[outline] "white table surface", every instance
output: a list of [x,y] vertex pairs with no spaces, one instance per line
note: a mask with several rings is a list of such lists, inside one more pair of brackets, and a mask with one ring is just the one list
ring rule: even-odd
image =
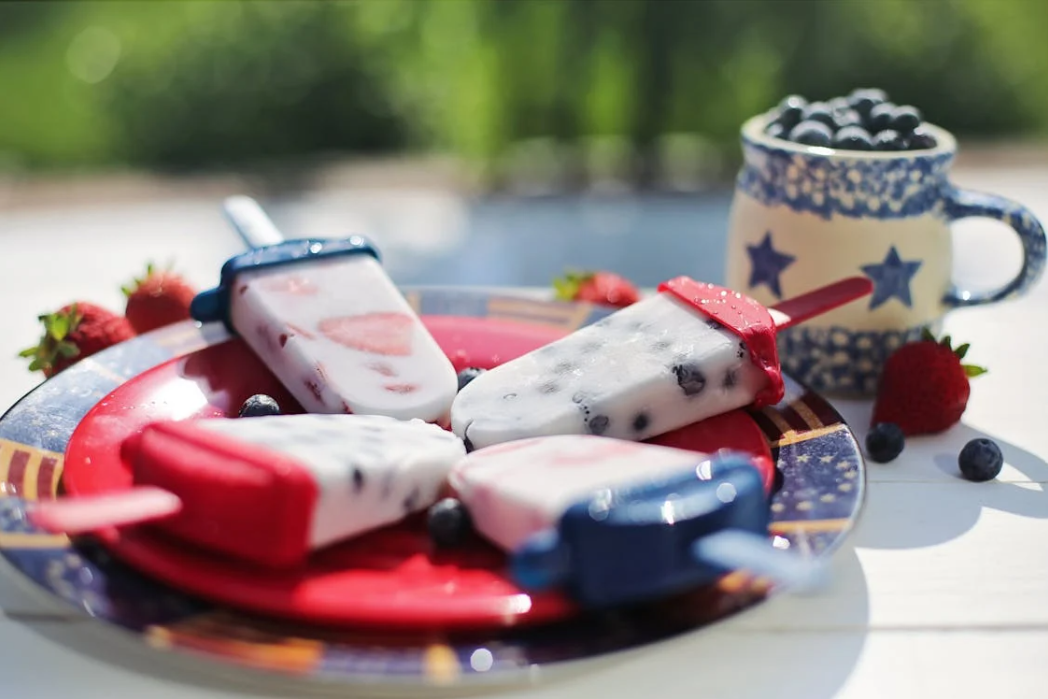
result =
[[[833,580],[826,592],[814,597],[780,597],[704,630],[579,667],[567,677],[513,690],[517,697],[633,697],[646,693],[669,699],[676,697],[928,698],[944,696],[1044,697],[1048,640],[1048,427],[1046,423],[1048,284],[1042,283],[1023,301],[951,313],[945,326],[958,341],[972,341],[971,361],[990,366],[990,373],[974,381],[969,408],[961,425],[938,437],[913,439],[896,463],[868,466],[868,502],[859,526],[833,560]],[[120,307],[119,283],[139,270],[146,259],[176,258],[180,269],[201,288],[214,283],[220,262],[240,249],[212,201],[189,200],[0,213],[0,298],[4,305],[5,330],[0,335],[0,408],[10,405],[37,382],[13,356],[36,336],[35,314],[80,297]],[[79,699],[142,696],[158,699],[300,696],[315,689],[161,654],[54,603],[5,566],[0,568],[0,696],[15,699],[75,697]],[[968,221],[957,229],[956,274],[982,288],[1007,276],[1018,263],[1018,245],[995,224]],[[957,172],[956,182],[1016,197],[1048,222],[1048,175],[1045,170]],[[958,478],[955,457],[967,439],[987,435],[999,442],[1007,462],[997,481],[978,485]],[[862,440],[870,409],[865,402],[835,401]]]

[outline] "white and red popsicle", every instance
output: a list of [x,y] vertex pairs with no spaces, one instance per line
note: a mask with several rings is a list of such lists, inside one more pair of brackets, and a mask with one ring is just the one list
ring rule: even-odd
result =
[[462,442],[450,432],[420,420],[402,421],[383,416],[309,414],[230,419],[222,418],[154,423],[124,442],[123,457],[133,470],[134,488],[107,496],[64,499],[38,505],[31,513],[32,521],[45,529],[70,533],[151,521],[167,533],[210,550],[269,567],[297,566],[314,550],[400,520],[434,503],[451,467],[466,454]]
[[382,267],[372,245],[359,236],[338,240],[294,240],[279,242],[279,234],[254,201],[240,196],[227,202],[226,211],[247,240],[269,243],[232,258],[223,266],[220,286],[197,295],[190,312],[199,321],[221,320],[248,345],[308,412],[372,414],[437,421],[446,417],[458,388],[454,367]]
[[470,382],[456,397],[451,408],[451,428],[473,449],[508,441],[546,435],[589,434],[628,440],[643,440],[746,405],[763,406],[778,403],[784,391],[776,347],[776,331],[871,293],[873,284],[865,277],[850,278],[768,308],[737,292],[680,276],[661,285],[657,294],[618,311],[555,342],[488,371]]

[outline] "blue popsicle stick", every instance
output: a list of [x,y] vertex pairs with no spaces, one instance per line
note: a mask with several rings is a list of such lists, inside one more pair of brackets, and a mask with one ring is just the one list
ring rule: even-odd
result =
[[728,569],[744,570],[754,574],[770,578],[778,585],[796,592],[806,592],[823,588],[828,576],[825,565],[792,552],[771,546],[767,537],[736,529],[726,529],[697,540],[691,545],[691,552],[700,561]]

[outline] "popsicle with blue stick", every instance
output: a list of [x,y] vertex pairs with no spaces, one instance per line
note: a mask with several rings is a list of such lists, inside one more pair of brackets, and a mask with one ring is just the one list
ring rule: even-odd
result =
[[452,470],[449,479],[469,513],[477,532],[508,552],[512,578],[526,590],[563,589],[584,606],[598,608],[662,597],[713,582],[730,571],[741,570],[769,578],[778,586],[795,590],[813,590],[825,581],[823,563],[773,546],[768,532],[769,502],[760,473],[750,455],[731,451],[711,455],[673,448],[588,435],[563,435],[520,440],[474,451]]
[[285,240],[255,200],[240,196],[225,200],[225,214],[251,249],[228,260],[222,268],[218,287],[200,293],[191,304],[190,314],[199,322],[221,321],[253,350],[307,412],[373,414],[403,419],[417,418],[433,422],[444,419],[457,392],[457,376],[452,364],[384,270],[375,247],[363,237]]

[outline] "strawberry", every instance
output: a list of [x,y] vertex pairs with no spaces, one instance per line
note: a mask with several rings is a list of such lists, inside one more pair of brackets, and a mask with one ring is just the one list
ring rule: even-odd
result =
[[121,287],[127,298],[125,316],[137,333],[143,333],[190,318],[189,307],[197,292],[181,276],[170,270],[157,270],[149,263],[144,278],[134,280],[133,285]]
[[412,350],[412,340],[415,328],[414,321],[409,315],[399,313],[386,312],[324,319],[319,324],[319,331],[329,339],[344,346],[363,352],[391,356],[409,356]]
[[888,358],[881,375],[871,423],[894,423],[908,436],[942,432],[958,422],[965,411],[970,393],[969,379],[986,373],[986,369],[961,363],[969,348],[968,343],[953,349],[949,335],[938,342],[926,328],[921,340],[903,345]]
[[56,312],[39,316],[45,330],[38,345],[22,351],[18,356],[33,359],[28,368],[32,371],[40,370],[49,378],[82,359],[135,336],[134,330],[125,318],[97,305],[85,302],[77,302],[63,307]]
[[618,275],[607,271],[581,272],[569,271],[562,277],[553,281],[556,299],[568,301],[580,301],[623,308],[637,302],[640,296],[638,289],[629,281]]

